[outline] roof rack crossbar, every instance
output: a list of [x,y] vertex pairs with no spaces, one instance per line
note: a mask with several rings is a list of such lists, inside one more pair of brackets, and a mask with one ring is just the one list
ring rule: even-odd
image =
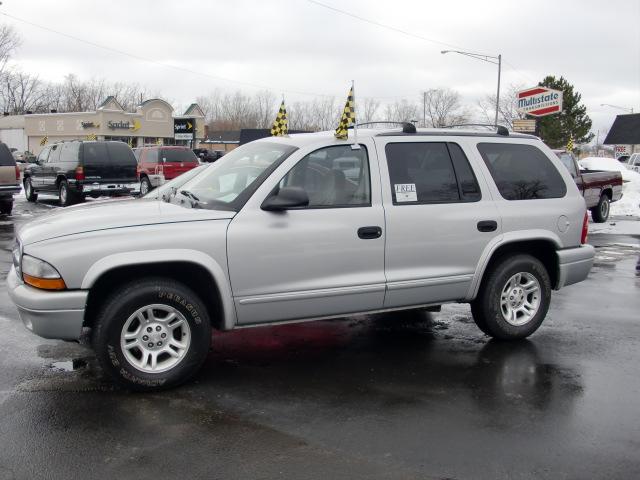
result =
[[443,128],[467,127],[468,126],[477,126],[489,128],[494,129],[495,127],[497,134],[507,136],[509,135],[509,131],[505,126],[492,124],[474,123],[464,123],[462,124],[458,124],[448,125],[441,128]]

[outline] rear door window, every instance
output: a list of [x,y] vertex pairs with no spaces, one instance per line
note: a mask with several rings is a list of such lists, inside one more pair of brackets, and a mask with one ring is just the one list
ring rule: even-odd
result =
[[108,162],[107,152],[105,143],[97,142],[83,143],[83,153],[82,157],[85,165],[93,165],[104,164]]
[[51,147],[49,146],[47,147],[45,147],[40,153],[38,157],[38,162],[43,163],[47,161],[48,159],[49,154],[51,150]]
[[465,154],[457,144],[441,142],[404,142],[402,143],[388,143],[385,148],[391,184],[391,192],[394,205],[470,202],[480,200],[481,196],[480,189]]
[[186,149],[163,149],[161,153],[163,160],[168,163],[197,163],[198,161],[193,151]]
[[63,144],[54,144],[56,145],[52,145],[47,161],[47,163],[54,163],[59,162],[61,150]]
[[107,143],[107,149],[109,153],[109,157],[112,164],[127,164],[136,165],[137,163],[136,159],[133,152],[129,146],[124,143],[118,142]]
[[60,156],[60,162],[73,163],[78,163],[78,159],[80,144],[79,142],[70,142],[63,144],[61,149]]
[[566,196],[567,189],[564,180],[550,159],[538,148],[532,145],[500,143],[479,143],[477,147],[495,182],[502,197],[508,200],[521,200],[559,198]]

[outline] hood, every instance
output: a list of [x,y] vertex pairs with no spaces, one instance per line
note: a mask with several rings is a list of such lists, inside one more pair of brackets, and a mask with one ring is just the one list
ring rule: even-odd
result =
[[136,199],[132,200],[113,200],[83,204],[67,208],[61,208],[24,225],[17,233],[22,243],[26,245],[63,236],[102,230],[154,224],[229,219],[236,214],[232,211],[225,211],[201,209],[185,208],[178,205],[155,200]]

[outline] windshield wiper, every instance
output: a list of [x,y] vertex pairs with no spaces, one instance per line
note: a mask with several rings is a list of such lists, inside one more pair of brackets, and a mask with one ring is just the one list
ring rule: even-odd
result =
[[181,189],[180,194],[190,199],[191,201],[192,207],[200,206],[202,205],[206,205],[206,202],[202,202],[196,195],[191,192],[187,190],[182,190]]

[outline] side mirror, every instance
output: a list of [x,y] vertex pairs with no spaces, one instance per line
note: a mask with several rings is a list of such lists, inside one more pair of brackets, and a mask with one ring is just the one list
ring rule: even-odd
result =
[[265,199],[261,206],[261,209],[267,211],[282,211],[293,208],[307,206],[309,203],[309,198],[307,193],[302,187],[282,187],[278,193],[270,196]]

